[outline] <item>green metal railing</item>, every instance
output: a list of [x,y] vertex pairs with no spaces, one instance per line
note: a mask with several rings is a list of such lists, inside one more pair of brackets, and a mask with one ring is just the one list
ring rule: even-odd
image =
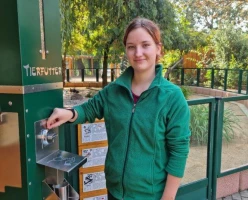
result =
[[169,74],[168,80],[175,83],[179,85],[193,86],[202,87],[206,87],[214,89],[219,89],[221,90],[235,92],[239,94],[248,94],[248,70],[236,69],[223,69],[203,68],[176,68],[170,73]]
[[[234,92],[240,94],[248,94],[248,70],[236,69],[224,69],[202,68],[177,68],[169,73],[168,80],[176,84],[180,85],[191,86],[204,87],[226,91]],[[102,69],[96,68],[86,68],[81,70],[73,69],[66,69],[66,82],[101,82],[102,73]],[[113,81],[121,74],[116,72],[121,69],[113,68],[107,70],[108,81]],[[171,70],[166,68],[163,70]]]
[[[182,185],[179,189],[176,200],[183,200],[187,199],[196,200],[215,200],[217,192],[217,179],[222,177],[246,170],[248,169],[248,157],[247,160],[247,164],[238,166],[234,168],[228,169],[224,171],[221,171],[222,157],[223,133],[224,116],[225,108],[224,110],[225,105],[231,102],[235,103],[241,101],[248,101],[248,95],[243,95],[243,96],[223,98],[206,98],[202,99],[188,100],[188,104],[192,109],[194,105],[195,106],[203,105],[208,108],[208,124],[206,132],[207,136],[207,144],[204,144],[207,149],[206,162],[206,173],[203,178],[186,183]],[[67,151],[76,152],[75,146],[77,146],[77,137],[75,137],[78,129],[74,126],[67,124],[66,126],[67,132],[70,138],[73,135],[72,139],[66,138],[69,143],[67,146]],[[73,184],[78,184],[78,174],[76,174],[72,178]],[[199,156],[200,161],[203,159]],[[74,188],[79,188],[75,185]],[[200,116],[202,113],[199,113]]]
[[[248,157],[247,160],[247,164],[238,166],[234,168],[223,171],[221,171],[222,157],[223,132],[224,116],[225,109],[224,108],[226,103],[230,102],[234,102],[248,100],[248,95],[243,95],[245,96],[222,98],[211,98],[192,100],[188,101],[189,106],[194,106],[198,105],[207,104],[209,108],[208,129],[207,157],[207,161],[206,178],[199,180],[193,182],[188,184],[182,185],[178,193],[178,200],[183,200],[187,196],[188,199],[192,199],[198,200],[202,199],[215,200],[217,192],[217,179],[222,177],[246,170],[248,169]],[[205,192],[202,188],[206,188]],[[190,192],[194,190],[196,192]],[[248,119],[248,116],[245,118]]]
[[[66,69],[66,81],[69,82],[86,82],[84,81],[91,82],[100,82],[102,77],[102,70],[104,69],[94,68],[84,68],[84,69],[77,70],[79,69]],[[108,68],[107,71],[107,76],[109,80],[109,81],[113,82],[117,76],[117,72],[116,74],[117,69],[115,68]]]

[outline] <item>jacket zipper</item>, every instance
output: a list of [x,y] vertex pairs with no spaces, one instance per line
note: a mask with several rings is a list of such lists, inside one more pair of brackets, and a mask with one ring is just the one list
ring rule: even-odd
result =
[[135,111],[136,104],[133,104],[132,113],[130,121],[129,130],[128,137],[128,141],[127,145],[125,158],[123,171],[122,178],[122,182],[123,194],[123,198],[121,199],[124,199],[124,195],[125,191],[124,186],[124,175],[126,167],[127,159],[127,157],[129,149],[130,139],[130,135],[132,123],[133,115]]

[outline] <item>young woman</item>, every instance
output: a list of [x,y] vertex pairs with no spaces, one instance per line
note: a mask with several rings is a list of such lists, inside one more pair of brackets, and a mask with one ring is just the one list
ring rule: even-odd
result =
[[68,121],[76,123],[94,122],[95,118],[99,119],[104,118],[108,137],[108,151],[105,163],[105,173],[109,199],[120,199],[129,200],[133,199],[142,200],[174,200],[184,172],[185,166],[189,150],[189,139],[190,135],[189,126],[189,108],[180,88],[163,78],[162,73],[162,66],[157,64],[161,51],[160,31],[157,25],[153,22],[144,18],[135,18],[128,26],[123,40],[130,65],[118,79],[107,86],[91,99],[87,102],[70,110],[56,108],[48,120],[46,125],[49,129],[60,125]]

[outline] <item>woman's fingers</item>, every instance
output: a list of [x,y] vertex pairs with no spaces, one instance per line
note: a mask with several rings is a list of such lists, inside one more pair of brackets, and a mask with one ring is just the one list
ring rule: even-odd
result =
[[53,112],[49,118],[48,117],[47,124],[47,128],[49,129],[57,127],[71,119],[72,115],[72,112],[66,109],[56,108],[55,108]]
[[50,129],[57,127],[64,123],[62,120],[58,120],[60,121],[53,122],[49,124],[47,124],[47,128]]

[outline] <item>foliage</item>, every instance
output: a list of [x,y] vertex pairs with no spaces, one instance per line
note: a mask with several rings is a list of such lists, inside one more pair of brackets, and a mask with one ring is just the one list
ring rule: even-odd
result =
[[191,89],[187,86],[180,86],[181,89],[185,98],[185,99],[189,99],[189,97],[192,93]]
[[76,0],[60,0],[60,6],[61,28],[61,34],[62,52],[61,52],[63,56],[62,65],[62,76],[64,81],[65,79],[66,57],[68,53],[72,55],[75,54],[82,49],[85,41],[80,32],[81,27],[82,28],[83,24],[86,24],[88,17],[87,19],[88,14],[87,10],[84,9],[85,5],[80,3]]
[[[159,24],[162,31],[162,36],[164,44],[168,47],[172,47],[174,36],[176,35],[175,30],[174,14],[173,10],[171,6],[167,1],[159,0],[130,1],[120,0],[111,0],[107,1],[95,0],[86,0],[86,5],[89,12],[89,20],[87,26],[84,27],[83,33],[89,43],[88,48],[93,48],[97,51],[93,54],[102,58],[103,64],[103,85],[104,87],[107,83],[106,75],[107,71],[108,63],[119,63],[124,54],[124,50],[123,46],[122,41],[124,30],[128,23],[134,18],[138,16],[145,17],[155,21]],[[85,51],[89,52],[86,47]]]
[[160,61],[166,69],[167,68],[168,68],[181,58],[182,54],[182,53],[178,48],[177,50],[173,50],[167,51],[164,55],[160,60]]
[[239,76],[239,70],[236,69],[242,69],[242,64],[238,62],[237,61],[232,53],[231,58],[231,59],[229,63],[229,69],[231,70],[228,70],[227,83],[228,88],[237,88],[238,84]]
[[248,18],[247,11],[248,13],[248,1],[246,0],[240,1],[242,0],[223,0],[225,1],[207,0],[170,0],[172,2],[183,8],[186,15],[186,19],[190,22],[192,26],[199,30],[208,30],[217,29],[221,24],[233,22],[236,27],[243,27],[247,26],[247,22]]
[[165,49],[189,49],[189,41],[191,41],[189,34],[188,23],[182,14],[178,21],[175,20],[175,14],[172,5],[166,0],[152,0],[134,1],[116,0],[104,1],[98,0],[89,0],[85,1],[79,0],[61,0],[62,26],[62,31],[68,34],[67,40],[63,44],[64,50],[65,53],[76,54],[78,53],[89,54],[96,56],[103,61],[103,80],[105,80],[108,63],[119,63],[123,56],[124,49],[122,43],[122,39],[125,28],[130,20],[138,16],[149,18],[159,24],[162,34],[163,42]]
[[[197,62],[197,67],[203,67],[228,68],[232,69],[237,68],[248,69],[248,36],[242,32],[248,29],[240,28],[245,26],[248,18],[247,12],[248,8],[248,0],[241,1],[229,0],[224,1],[208,0],[204,1],[200,0],[149,0],[137,1],[115,0],[104,1],[100,0],[61,0],[61,33],[64,59],[67,54],[73,55],[82,54],[92,55],[102,62],[103,70],[103,85],[107,85],[107,68],[110,63],[121,63],[121,68],[125,69],[128,63],[124,55],[124,49],[122,41],[124,30],[130,20],[138,16],[149,18],[153,20],[159,24],[162,31],[163,44],[166,52],[161,61],[165,67],[169,67],[190,50],[194,49],[200,58]],[[209,50],[212,49],[215,53],[214,60],[207,60],[205,48]],[[231,76],[231,73],[228,84],[232,85],[231,81],[236,75]],[[63,67],[65,67],[65,58],[63,61]],[[199,31],[204,29],[209,31]],[[205,50],[199,50],[200,47]],[[209,70],[206,76],[209,76]],[[223,77],[220,71],[220,77]]]
[[177,27],[176,31],[181,34],[179,34],[175,35],[176,40],[175,38],[173,45],[173,49],[178,49],[182,52],[187,52],[191,49],[194,49],[198,47],[196,46],[206,46],[208,41],[208,35],[203,32],[199,32],[193,29],[192,26],[192,22],[188,19],[187,18],[187,14],[186,10],[187,8],[185,5],[181,4],[174,0],[170,0],[168,1],[172,2],[176,17]]
[[197,106],[192,106],[190,107],[191,119],[190,123],[191,137],[191,142],[196,142],[198,145],[202,144],[206,144],[208,141],[208,125],[209,113],[208,108],[204,105],[195,105]]
[[[229,24],[220,29],[213,32],[214,35],[212,39],[212,44],[214,49],[215,57],[213,64],[214,65],[219,68],[223,69],[224,68],[228,68],[232,65],[232,68],[237,68],[248,69],[248,40],[247,35],[243,33],[241,29],[235,29],[233,25]],[[235,58],[235,63],[234,61]],[[236,66],[233,65],[235,64]]]
[[[196,62],[196,66],[199,68],[206,68],[204,67],[219,69],[233,69],[228,71],[228,75],[227,82],[228,88],[233,88],[237,87],[238,81],[238,71],[235,69],[248,69],[248,39],[246,34],[239,29],[235,29],[233,24],[222,25],[218,30],[213,30],[209,36],[210,40],[209,45],[204,47],[197,48],[196,50],[190,50],[197,55],[197,58],[189,58],[189,60]],[[214,81],[214,85],[217,87],[223,87],[224,83],[225,70],[215,70]],[[211,70],[207,70],[205,74],[201,74],[201,76],[204,76],[204,83],[206,86],[210,86],[211,74]],[[203,72],[203,70],[200,71]]]
[[[207,144],[208,140],[208,129],[209,123],[208,125],[209,119],[209,110],[207,106],[205,105],[196,105],[190,107],[191,113],[191,121],[190,125],[191,133],[191,141],[194,142],[199,145]],[[223,140],[227,142],[231,142],[232,138],[233,140],[235,136],[234,130],[237,129],[242,132],[242,128],[237,124],[240,122],[239,118],[232,112],[234,111],[229,108],[225,108],[224,110],[223,121],[223,129],[222,133],[223,137]]]
[[196,67],[199,68],[203,68],[210,67],[211,63],[213,59],[211,46],[206,46],[204,47],[199,47],[195,50],[191,50],[190,52],[195,53],[193,54],[197,56],[197,58],[195,57],[191,57],[187,58],[187,59],[192,61],[196,63]]

